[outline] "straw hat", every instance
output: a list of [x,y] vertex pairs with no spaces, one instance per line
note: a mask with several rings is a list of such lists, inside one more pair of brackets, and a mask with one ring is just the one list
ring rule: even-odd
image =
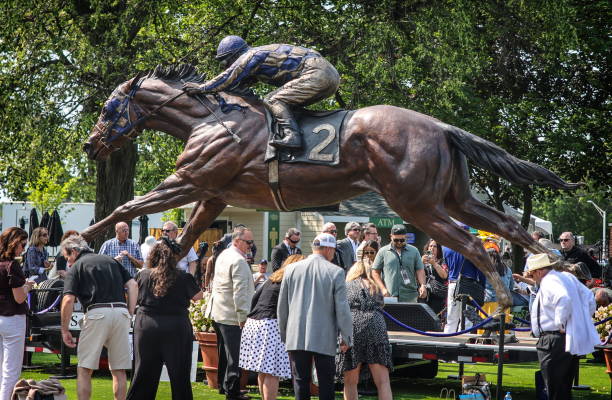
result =
[[526,263],[528,268],[528,272],[531,273],[536,270],[548,267],[552,267],[557,261],[550,261],[548,254],[544,253],[536,254],[529,257]]

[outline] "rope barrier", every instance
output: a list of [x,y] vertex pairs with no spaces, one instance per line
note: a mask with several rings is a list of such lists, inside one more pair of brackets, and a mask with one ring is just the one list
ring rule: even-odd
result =
[[60,300],[62,296],[60,293],[51,306],[44,310],[37,312],[33,313],[37,315],[43,314],[48,312],[55,307],[56,307]]
[[609,321],[612,320],[612,317],[609,317],[605,319],[594,324],[596,326],[600,325]]
[[473,330],[478,329],[490,322],[494,318],[490,317],[484,320],[480,323],[462,331],[457,332],[453,333],[438,333],[428,332],[422,331],[404,324],[391,315],[387,311],[381,310],[382,314],[388,318],[393,322],[399,326],[412,332],[423,335],[427,336],[436,337],[449,337],[458,336],[462,334],[471,332]]

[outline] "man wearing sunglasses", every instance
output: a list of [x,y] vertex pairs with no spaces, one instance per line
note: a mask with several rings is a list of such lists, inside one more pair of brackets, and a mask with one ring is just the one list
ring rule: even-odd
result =
[[386,297],[392,296],[397,297],[399,302],[416,302],[418,297],[425,298],[427,293],[425,285],[426,281],[424,268],[419,251],[413,246],[406,243],[407,231],[406,227],[401,224],[395,224],[391,230],[391,243],[382,247],[376,256],[372,266],[372,277]]
[[[190,247],[188,254],[177,262],[177,268],[194,275],[196,269],[196,265],[198,258],[193,247]],[[179,232],[177,224],[172,221],[168,221],[163,224],[162,229],[162,235],[167,237],[171,240],[176,240]]]
[[[334,264],[346,271],[348,268],[344,265],[343,260],[343,252],[341,248],[336,247],[335,253],[330,261]],[[321,233],[327,233],[331,235],[337,240],[337,229],[335,223],[329,222],[324,224],[323,228]]]
[[572,264],[577,264],[578,262],[582,262],[586,264],[593,278],[601,278],[602,273],[600,265],[582,249],[575,245],[575,240],[572,232],[563,232],[559,238],[561,249],[561,254],[564,260]]
[[240,392],[240,379],[239,358],[241,330],[245,323],[249,312],[254,291],[254,284],[251,269],[246,260],[247,255],[253,243],[253,233],[245,227],[234,228],[232,235],[232,244],[220,254],[216,262],[212,293],[209,301],[213,325],[217,335],[217,344],[219,355],[218,373],[219,393],[225,394],[227,400],[242,400],[249,399]]
[[340,249],[342,256],[342,262],[346,270],[350,269],[350,268],[354,263],[357,260],[356,255],[357,250],[359,246],[359,239],[361,235],[361,227],[359,223],[355,222],[348,222],[345,227],[345,238],[337,242],[337,249]]
[[271,254],[271,264],[273,273],[274,272],[281,268],[283,262],[291,255],[296,254],[302,254],[302,250],[296,246],[300,242],[301,236],[301,232],[296,228],[289,228],[285,235],[283,242],[273,248]]

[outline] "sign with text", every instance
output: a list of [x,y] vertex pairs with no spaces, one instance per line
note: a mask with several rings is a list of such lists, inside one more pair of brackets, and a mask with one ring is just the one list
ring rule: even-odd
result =
[[402,224],[403,222],[404,221],[400,218],[382,217],[371,217],[370,216],[369,221],[377,226],[377,228],[391,228],[393,225],[398,224]]

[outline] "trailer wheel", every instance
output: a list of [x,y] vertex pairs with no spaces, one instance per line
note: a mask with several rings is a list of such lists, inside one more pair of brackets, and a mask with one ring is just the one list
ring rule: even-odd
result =
[[[58,295],[61,295],[61,291],[51,291],[43,290],[41,291],[37,291],[36,296],[36,303],[33,311],[38,312],[46,309],[51,306],[56,299]],[[39,289],[62,289],[64,286],[64,280],[57,278],[59,279],[51,279],[41,282],[38,286]]]
[[393,372],[393,376],[400,377],[419,378],[428,379],[432,379],[436,377],[438,372],[438,360],[432,360],[427,363],[404,367],[398,369]]

